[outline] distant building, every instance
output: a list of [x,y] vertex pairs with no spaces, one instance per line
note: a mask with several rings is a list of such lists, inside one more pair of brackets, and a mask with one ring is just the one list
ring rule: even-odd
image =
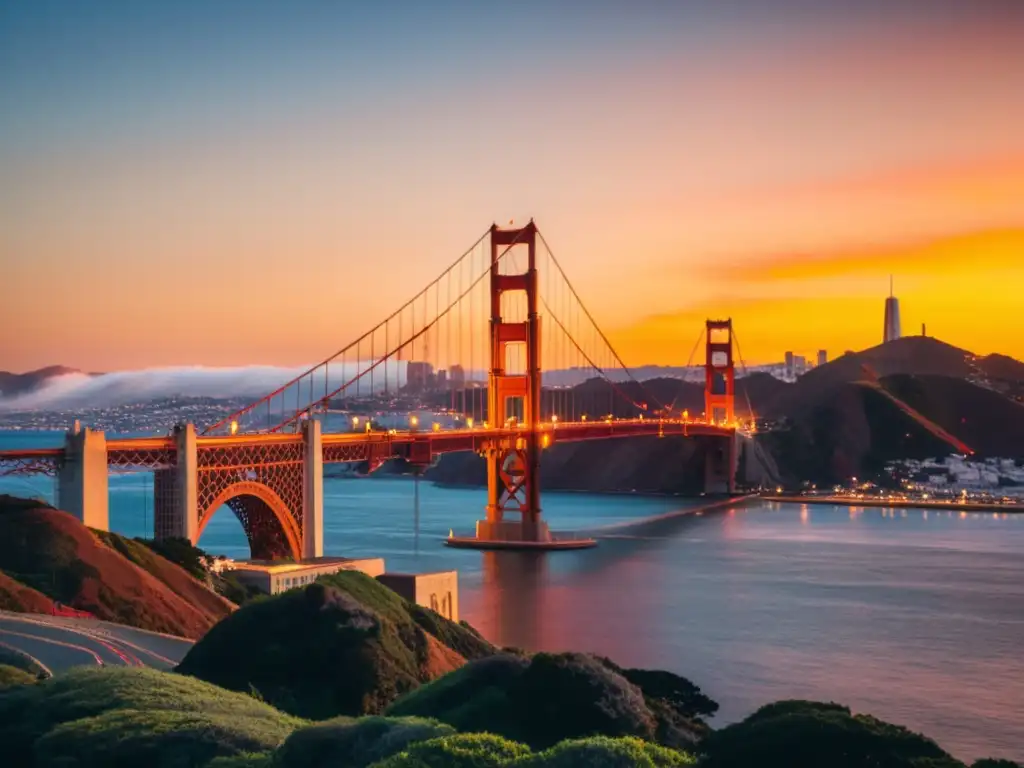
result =
[[807,371],[807,361],[805,356],[799,355],[794,355],[793,360],[793,376],[799,376]]
[[794,378],[795,374],[794,369],[794,355],[792,351],[785,351],[785,369],[786,377],[790,379]]
[[455,364],[449,367],[448,378],[451,388],[455,389],[459,389],[465,386],[465,382],[466,378],[463,366]]
[[890,276],[890,294],[885,303],[884,331],[883,338],[883,344],[901,338],[901,325],[898,299],[893,295],[892,280]]
[[435,385],[437,389],[442,390],[447,389],[448,372],[444,369],[440,369],[436,372],[435,379]]
[[341,570],[357,570],[375,578],[384,572],[384,560],[380,558],[354,559],[335,557],[322,557],[306,560],[300,563],[281,563],[257,561],[236,561],[230,571],[242,583],[269,594],[275,594],[312,583],[320,576],[335,573]]
[[822,366],[826,365],[828,361],[827,350],[823,349],[818,351],[817,356],[817,366]]
[[425,362],[411,361],[407,363],[406,378],[406,388],[412,392],[422,392],[433,388],[434,378],[434,370],[432,364]]

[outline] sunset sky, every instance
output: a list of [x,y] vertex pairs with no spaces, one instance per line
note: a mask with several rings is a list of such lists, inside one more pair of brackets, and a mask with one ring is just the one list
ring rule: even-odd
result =
[[706,316],[733,316],[746,363],[780,361],[785,350],[838,353],[879,343],[890,272],[901,300],[904,331],[928,333],[980,353],[1001,352],[1024,358],[1024,2],[977,0],[719,0],[715,2],[407,2],[349,3],[33,1],[0,5],[0,369],[25,370],[56,362],[96,371],[171,365],[296,365],[321,359],[384,317],[464,251],[491,222],[536,220],[585,301],[629,364],[684,364]]

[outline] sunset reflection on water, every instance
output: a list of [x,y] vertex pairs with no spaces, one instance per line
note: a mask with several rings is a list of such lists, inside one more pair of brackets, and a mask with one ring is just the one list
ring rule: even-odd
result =
[[963,759],[992,755],[1024,759],[1024,718],[1020,718],[1024,634],[1024,516],[946,514],[916,510],[856,509],[780,504],[664,522],[657,530],[603,540],[597,549],[581,554],[486,553],[479,578],[463,579],[462,616],[499,645],[542,650],[591,650],[628,666],[671,669],[692,679],[723,706],[717,722],[738,720],[766,702],[791,697],[836,701],[923,732]]

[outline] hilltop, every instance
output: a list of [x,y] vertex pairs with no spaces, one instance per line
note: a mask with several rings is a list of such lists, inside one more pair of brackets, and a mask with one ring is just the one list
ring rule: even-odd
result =
[[147,549],[144,545],[110,533],[94,533],[69,514],[36,502],[0,495],[0,596],[8,610],[48,613],[54,600],[109,621],[196,639],[233,610],[235,606],[206,587],[180,567]]
[[66,375],[83,373],[80,370],[62,365],[54,365],[19,374],[0,370],[0,395],[11,396],[27,393],[44,384],[48,379]]

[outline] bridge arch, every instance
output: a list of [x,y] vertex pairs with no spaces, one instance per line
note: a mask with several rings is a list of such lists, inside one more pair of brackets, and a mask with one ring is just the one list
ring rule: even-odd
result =
[[220,507],[226,506],[234,513],[241,523],[248,539],[252,558],[259,560],[271,560],[287,556],[298,561],[301,557],[301,535],[295,516],[278,494],[265,484],[256,481],[244,480],[232,484],[224,488],[201,513],[197,528],[196,539],[198,543],[207,524]]

